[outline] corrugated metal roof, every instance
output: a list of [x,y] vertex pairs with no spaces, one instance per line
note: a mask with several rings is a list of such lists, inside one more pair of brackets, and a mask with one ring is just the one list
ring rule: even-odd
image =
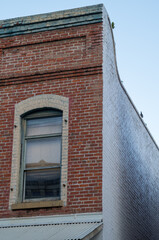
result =
[[[27,218],[19,219],[7,219],[0,221],[0,240],[14,240],[12,239],[21,240],[31,240],[29,239],[38,240],[78,240],[83,239],[87,236],[91,235],[91,237],[101,230],[102,226],[102,219],[96,214],[83,214],[83,222],[81,221],[82,217],[82,214],[78,215],[71,215],[57,216],[57,222],[55,222],[56,216],[48,217]],[[89,236],[88,239],[92,239]]]
[[88,235],[102,225],[102,223],[77,223],[73,224],[66,224],[52,225],[32,226],[28,226],[22,227],[0,228],[0,239],[3,240],[14,240],[12,239],[21,240],[31,240],[29,239],[38,240],[77,240],[82,239]]

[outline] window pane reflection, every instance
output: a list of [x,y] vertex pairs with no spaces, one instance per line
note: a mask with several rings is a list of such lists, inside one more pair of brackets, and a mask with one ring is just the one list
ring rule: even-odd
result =
[[60,195],[60,168],[56,168],[56,169],[49,170],[35,171],[26,172],[25,191],[25,199],[44,198],[50,198],[50,197],[54,198],[59,199]]
[[26,168],[32,168],[43,167],[56,166],[60,164],[61,154],[61,137],[48,137],[50,138],[31,139],[27,140],[26,143]]
[[62,131],[62,117],[47,117],[43,118],[40,118],[27,120],[27,130],[26,135],[29,136],[37,135],[48,134],[54,134],[61,133]]

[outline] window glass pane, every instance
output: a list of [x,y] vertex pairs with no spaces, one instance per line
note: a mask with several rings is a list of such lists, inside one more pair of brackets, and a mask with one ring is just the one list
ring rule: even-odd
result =
[[61,154],[61,137],[49,137],[49,138],[29,139],[26,142],[26,168],[32,168],[43,167],[56,166],[60,164]]
[[25,189],[25,199],[43,198],[47,198],[51,197],[54,198],[59,199],[60,195],[60,168],[56,168],[58,169],[47,170],[35,171],[29,171],[24,174],[26,174]]
[[49,117],[33,119],[27,120],[27,129],[26,134],[27,136],[40,135],[44,134],[61,133],[62,131],[62,118],[61,116],[59,117]]

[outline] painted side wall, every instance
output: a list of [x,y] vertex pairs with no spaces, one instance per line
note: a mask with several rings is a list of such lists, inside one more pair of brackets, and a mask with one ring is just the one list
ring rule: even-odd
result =
[[115,58],[113,40],[110,26],[106,12],[104,12],[104,41],[103,62],[104,79],[103,96],[103,217],[104,219],[103,240],[131,240],[138,239],[147,240],[145,239],[155,240],[159,240],[159,227],[158,229],[159,217],[159,152],[157,147],[150,136],[143,123],[129,99],[119,80],[115,62]]

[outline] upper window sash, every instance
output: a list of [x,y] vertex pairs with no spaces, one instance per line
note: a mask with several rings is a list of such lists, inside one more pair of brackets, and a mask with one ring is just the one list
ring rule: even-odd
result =
[[52,116],[54,117],[45,117],[30,119],[26,120],[26,134],[25,132],[26,137],[29,137],[37,135],[38,136],[47,135],[51,135],[62,134],[62,116],[57,116],[59,117]]

